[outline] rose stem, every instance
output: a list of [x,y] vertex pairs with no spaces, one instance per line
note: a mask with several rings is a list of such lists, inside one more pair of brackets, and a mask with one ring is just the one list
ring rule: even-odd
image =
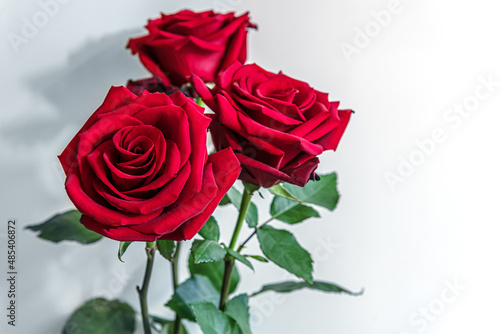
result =
[[[243,192],[242,200],[241,201],[240,210],[236,224],[229,247],[230,249],[234,250],[237,242],[238,237],[240,232],[248,209],[250,204],[253,193],[250,192],[245,188]],[[223,280],[222,284],[220,301],[219,308],[220,310],[224,311],[226,302],[229,294],[230,283],[230,279],[231,275],[234,265],[234,261],[235,261],[233,257],[228,256],[225,260],[225,264]]]
[[275,219],[275,217],[272,217],[267,220],[267,221],[260,225],[256,227],[249,237],[238,247],[237,252],[241,252],[241,251],[247,243],[251,240],[254,235],[256,235],[258,229],[266,225]]
[[[176,249],[173,257],[171,262],[172,264],[172,277],[174,293],[177,289],[179,280],[178,277],[178,267],[179,257],[181,245],[181,241],[179,241],[178,240]],[[181,318],[176,314],[174,325],[174,334],[178,334],[180,333],[181,323]]]
[[143,321],[144,333],[147,334],[151,334],[150,321],[148,310],[147,294],[150,280],[153,266],[154,255],[156,248],[155,242],[147,242],[146,245],[147,262],[146,267],[143,283],[141,288],[137,287],[141,308],[142,317]]

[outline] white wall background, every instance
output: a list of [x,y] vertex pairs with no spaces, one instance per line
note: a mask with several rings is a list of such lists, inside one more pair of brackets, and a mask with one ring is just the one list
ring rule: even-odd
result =
[[[500,41],[499,4],[489,0],[403,0],[381,27],[373,13],[392,8],[389,0],[309,1],[220,0],[146,1],[118,0],[96,1],[69,0],[16,51],[8,40],[8,33],[21,34],[25,19],[31,20],[43,9],[37,0],[1,0],[0,5],[0,222],[15,217],[22,226],[33,224],[72,206],[64,191],[61,173],[56,157],[87,118],[102,101],[109,87],[147,75],[138,60],[123,49],[129,37],[141,34],[147,18],[185,8],[249,11],[260,30],[249,34],[249,60],[270,70],[281,71],[305,81],[356,111],[337,152],[323,155],[320,172],[339,171],[342,199],[336,212],[321,211],[324,218],[293,227],[301,244],[314,253],[316,278],[336,282],[355,291],[365,287],[365,295],[358,297],[303,291],[277,297],[271,293],[252,300],[254,333],[339,333],[343,334],[498,333],[499,293],[499,171]],[[0,318],[0,333],[59,333],[68,315],[85,300],[99,295],[126,300],[138,308],[135,286],[142,279],[144,254],[138,244],[130,248],[124,265],[116,259],[117,244],[107,239],[88,247],[66,242],[57,246],[36,238],[33,233],[19,230],[18,328],[8,328],[4,314]],[[170,295],[170,269],[166,262],[157,260],[150,294],[153,314],[171,314],[162,305]],[[256,265],[256,273],[240,267],[243,278],[239,291],[255,291],[265,282],[274,282],[290,277],[271,265]],[[416,165],[392,189],[384,176],[389,172],[397,174],[402,162],[411,159]],[[227,241],[235,218],[235,212],[226,207],[217,213]],[[438,128],[445,138],[425,157],[416,142],[429,140]],[[342,42],[357,48],[357,53],[347,58],[341,50]],[[3,234],[0,262],[5,269],[5,238]],[[266,201],[261,201],[261,218],[265,218]],[[359,32],[368,29],[371,36],[363,40]],[[481,80],[489,79],[495,84],[485,87]],[[4,306],[6,291],[0,291],[0,300]],[[455,293],[447,287],[451,284],[460,285]],[[452,110],[465,109],[464,118]]]

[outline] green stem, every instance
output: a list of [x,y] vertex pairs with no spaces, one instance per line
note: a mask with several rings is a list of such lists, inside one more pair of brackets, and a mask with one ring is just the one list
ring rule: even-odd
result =
[[148,310],[148,306],[147,295],[151,276],[153,265],[154,259],[154,255],[156,248],[155,242],[147,242],[146,247],[147,261],[145,273],[141,289],[138,286],[137,289],[139,296],[144,332],[146,334],[151,334],[150,319]]
[[237,240],[240,232],[243,225],[244,220],[250,204],[251,202],[252,194],[245,189],[243,192],[243,194],[241,202],[239,215],[237,221],[229,247],[229,248],[234,250],[236,245]]
[[[252,193],[245,188],[243,194],[241,201],[240,210],[236,224],[229,247],[230,249],[234,250],[236,246],[237,240],[244,222],[246,214],[251,203]],[[225,266],[223,278],[219,308],[220,310],[224,311],[227,300],[229,293],[230,283],[230,279],[234,265],[234,258],[228,257],[225,261]]]
[[230,257],[232,258],[225,260],[224,274],[223,277],[223,282],[221,290],[221,294],[219,308],[222,311],[224,311],[229,294],[230,283],[230,279],[234,265],[234,258]]
[[255,227],[254,231],[253,231],[247,239],[238,247],[237,252],[241,252],[244,247],[252,238],[252,237],[256,235],[258,229],[266,225],[275,219],[275,217],[272,217],[259,226]]
[[[181,241],[178,241],[174,255],[172,259],[172,277],[174,293],[175,293],[179,284],[178,271],[178,265],[181,246]],[[174,325],[174,334],[180,334],[181,324],[181,319],[177,313],[176,315]]]

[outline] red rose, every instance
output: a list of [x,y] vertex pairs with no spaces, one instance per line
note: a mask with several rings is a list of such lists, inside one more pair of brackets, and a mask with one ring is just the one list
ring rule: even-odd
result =
[[149,21],[146,27],[150,31],[148,35],[130,40],[127,47],[131,49],[133,54],[139,53],[139,59],[152,74],[159,77],[163,80],[169,80],[174,84],[179,86],[189,81],[190,74],[195,74],[207,81],[214,81],[219,71],[228,67],[237,60],[244,63],[246,59],[246,45],[247,27],[257,27],[249,21],[248,12],[236,18],[234,13],[218,14],[211,11],[196,13],[189,10],[184,10],[175,14],[169,15],[162,14],[161,18]]
[[276,74],[268,72],[256,65],[243,65],[236,63],[219,75],[214,89],[209,90],[200,78],[193,77],[194,87],[203,100],[215,113],[210,129],[215,148],[221,150],[228,147],[232,147],[242,166],[241,180],[258,186],[269,187],[282,182],[286,182],[302,186],[315,177],[314,172],[319,162],[317,156],[325,150],[335,150],[350,118],[352,110],[338,110],[339,102],[329,102],[328,94],[317,91],[304,82],[293,79],[281,73]]
[[147,92],[138,97],[123,87],[112,87],[100,108],[89,119],[59,157],[67,177],[65,186],[69,196],[82,215],[82,223],[88,228],[112,239],[123,241],[153,241],[159,239],[180,240],[192,238],[201,228],[210,216],[224,195],[237,178],[240,171],[239,163],[230,149],[207,156],[206,143],[206,132],[210,119],[203,115],[203,109],[178,91],[170,96],[160,93],[151,94]]

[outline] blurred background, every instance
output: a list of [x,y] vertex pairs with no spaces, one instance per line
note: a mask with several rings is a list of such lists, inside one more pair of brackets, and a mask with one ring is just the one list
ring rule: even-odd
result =
[[[122,263],[116,259],[117,243],[107,239],[86,247],[69,241],[54,246],[20,227],[40,222],[73,206],[64,191],[64,176],[56,158],[90,114],[99,106],[111,85],[124,85],[128,79],[148,76],[138,59],[124,49],[129,37],[143,35],[146,19],[182,9],[249,12],[260,30],[249,32],[249,60],[271,71],[279,71],[305,81],[356,111],[336,153],[329,152],[321,157],[320,172],[338,171],[341,200],[335,212],[320,211],[323,217],[292,227],[276,222],[278,228],[292,229],[303,247],[310,250],[315,262],[315,279],[335,282],[353,291],[366,290],[361,297],[305,291],[282,295],[264,294],[251,300],[251,321],[254,333],[339,333],[344,334],[499,333],[499,263],[499,174],[500,75],[499,4],[488,0],[363,0],[337,1],[192,0],[174,1],[90,0],[0,0],[0,213],[1,269],[6,267],[6,220],[13,218],[18,221],[18,325],[13,329],[1,320],[0,333],[58,334],[70,314],[87,299],[99,296],[122,299],[139,309],[135,287],[142,279],[144,263],[143,247],[131,245]],[[168,316],[170,311],[163,306],[171,294],[169,262],[157,260],[150,290],[151,313]],[[256,264],[255,274],[246,267],[239,268],[243,278],[238,291],[253,292],[266,283],[292,278],[282,270],[272,265]],[[236,216],[236,211],[226,206],[215,213],[227,244]],[[268,214],[269,197],[257,200],[262,221]],[[0,291],[0,302],[6,306],[6,291]],[[259,251],[254,239],[248,252]],[[200,330],[188,324],[193,334]],[[185,267],[180,275],[188,277]]]

